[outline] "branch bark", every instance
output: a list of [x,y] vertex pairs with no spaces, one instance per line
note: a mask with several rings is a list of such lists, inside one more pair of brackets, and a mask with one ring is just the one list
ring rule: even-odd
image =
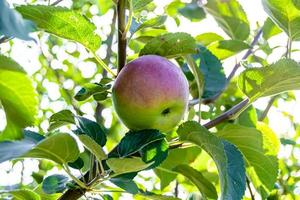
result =
[[123,35],[127,33],[125,31],[126,27],[126,17],[125,13],[126,9],[126,0],[119,0],[117,6],[118,25],[118,73],[119,73],[126,63],[126,54],[127,40],[126,36]]

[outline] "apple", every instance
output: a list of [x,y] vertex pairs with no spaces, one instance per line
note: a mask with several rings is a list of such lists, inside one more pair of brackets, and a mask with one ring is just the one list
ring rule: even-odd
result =
[[147,56],[142,56],[125,65],[117,77],[112,90],[112,97],[115,110],[122,122],[131,130],[155,129],[166,132],[175,127],[182,119],[188,107],[189,91],[188,81],[180,68],[165,58],[157,55],[145,55]]

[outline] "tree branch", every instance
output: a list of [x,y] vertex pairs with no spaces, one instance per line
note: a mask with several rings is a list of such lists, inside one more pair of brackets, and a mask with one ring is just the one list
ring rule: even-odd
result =
[[126,62],[126,54],[127,40],[126,35],[124,37],[124,34],[126,34],[125,29],[126,29],[126,17],[125,13],[126,9],[126,0],[119,0],[117,6],[118,25],[118,71],[119,73],[124,66],[125,66]]
[[[245,60],[252,54],[252,51],[254,47],[257,43],[259,39],[262,34],[262,27],[257,33],[254,38],[250,45],[250,47],[247,51],[242,58],[240,62],[239,62],[235,65],[233,69],[227,78],[226,84],[222,90],[212,97],[206,99],[202,99],[202,103],[205,104],[209,104],[215,102],[227,88],[230,82],[234,76],[236,72],[241,65],[241,61]],[[193,106],[199,103],[199,101],[198,99],[194,99],[190,101],[189,105],[192,106]]]

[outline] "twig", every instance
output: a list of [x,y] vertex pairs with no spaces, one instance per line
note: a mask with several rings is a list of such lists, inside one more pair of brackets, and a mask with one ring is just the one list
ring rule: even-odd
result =
[[[239,62],[235,65],[233,69],[227,78],[226,84],[222,90],[212,97],[205,99],[202,100],[202,103],[205,104],[209,104],[215,102],[219,97],[227,88],[231,80],[234,76],[236,72],[241,65],[241,61],[245,60],[246,59],[252,54],[252,51],[254,47],[257,43],[259,39],[262,34],[262,27],[257,33],[254,38],[250,45],[250,47],[247,51],[242,58],[240,62]],[[191,106],[195,105],[199,103],[199,100],[197,99],[193,99],[195,100],[190,101],[189,105]]]
[[263,121],[267,116],[267,115],[273,104],[278,96],[274,96],[269,100],[268,104],[264,110],[262,114],[259,119],[259,121]]
[[2,36],[0,39],[0,44],[3,43],[7,42],[12,39],[14,38],[12,37]]
[[53,6],[54,6],[58,4],[64,0],[58,0],[54,2],[50,5]]
[[124,66],[125,66],[126,60],[126,53],[127,41],[126,36],[124,37],[126,25],[126,17],[125,13],[126,9],[126,0],[119,0],[117,6],[118,25],[118,71],[119,73]]

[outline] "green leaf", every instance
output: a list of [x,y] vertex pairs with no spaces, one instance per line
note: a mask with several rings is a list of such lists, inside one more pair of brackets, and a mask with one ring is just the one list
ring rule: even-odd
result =
[[133,9],[134,11],[138,11],[142,9],[154,0],[132,0]]
[[139,191],[139,189],[137,185],[132,179],[132,177],[128,177],[127,179],[126,175],[128,174],[125,174],[120,177],[116,178],[114,178],[110,179],[111,182],[131,194],[137,194]]
[[196,122],[189,121],[184,123],[179,127],[177,132],[179,136],[181,141],[185,141],[193,143],[197,145],[207,152],[212,158],[216,164],[219,174],[220,178],[221,190],[221,199],[241,199],[245,191],[245,185],[246,179],[243,158],[241,154],[236,147],[227,142],[223,141],[211,133],[205,128]]
[[238,87],[242,90],[244,94],[248,96],[252,102],[256,100],[261,97],[276,95],[276,94],[291,90],[300,90],[300,67],[298,63],[292,60],[288,59],[282,59],[275,63],[267,67],[259,68],[251,68],[246,70],[238,76]]
[[176,178],[177,174],[172,171],[174,167],[175,167],[180,164],[191,164],[201,152],[201,149],[197,147],[189,147],[187,148],[179,148],[170,150],[168,156],[164,162],[157,168],[155,170],[156,175],[160,178],[160,185],[162,191],[166,186],[167,186]]
[[159,27],[163,25],[164,25],[165,22],[167,18],[167,16],[163,15],[156,17],[148,20],[139,25],[135,28],[132,30],[131,31],[132,36],[135,32],[136,32],[143,29],[153,27]]
[[246,40],[248,37],[250,33],[250,29],[248,20],[246,14],[237,0],[209,0],[205,6],[204,7],[215,19],[219,25],[225,32],[225,33],[233,39],[240,40]]
[[193,54],[197,53],[197,48],[195,39],[190,35],[186,33],[182,33],[180,32],[178,33],[168,33],[154,38],[149,41],[140,52],[140,56],[145,55],[153,54],[158,55],[169,58],[172,58],[189,54]]
[[195,1],[191,2],[193,3],[187,3],[183,8],[179,9],[179,13],[185,17],[189,19],[193,22],[195,22],[200,21],[206,17],[206,14],[203,8],[199,6],[197,2]]
[[84,162],[82,158],[80,157],[79,157],[73,162],[69,162],[68,165],[69,166],[75,169],[82,169],[84,166]]
[[182,164],[175,167],[173,170],[183,175],[196,185],[200,192],[206,197],[214,199],[217,199],[218,195],[217,196],[217,192],[213,184],[208,181],[202,174],[202,173],[187,165]]
[[44,137],[36,133],[29,131],[24,131],[24,137],[22,140],[14,141],[8,141],[0,142],[0,163],[5,162],[3,161],[11,160],[17,158],[21,156],[27,152],[31,149],[40,141],[44,138]]
[[206,46],[212,43],[218,41],[223,40],[225,39],[221,36],[215,33],[211,32],[207,33],[204,33],[196,36],[195,38],[197,42],[204,46]]
[[52,131],[62,126],[70,124],[75,124],[74,114],[69,110],[62,110],[52,115],[49,120],[50,125],[49,126],[48,131]]
[[106,143],[107,140],[106,135],[104,128],[97,123],[86,118],[82,117],[77,117],[79,124],[79,128],[80,129],[76,130],[76,134],[80,135],[83,134],[87,135],[90,137],[101,146],[103,147]]
[[218,59],[222,60],[230,57],[246,49],[250,48],[250,46],[242,41],[236,40],[221,40],[223,41],[218,41],[211,43],[208,47],[208,48]]
[[243,126],[250,127],[256,127],[256,125],[258,121],[256,109],[252,105],[250,106],[244,111],[240,114],[236,121],[239,124]]
[[112,171],[117,174],[121,174],[133,172],[137,172],[147,168],[148,167],[154,163],[146,163],[140,158],[135,157],[131,158],[109,158],[106,162],[109,167]]
[[10,9],[9,5],[5,0],[1,0],[0,3],[0,35],[4,35],[8,37],[16,37],[25,40],[32,40],[34,39],[29,36],[29,32],[33,31],[35,27],[33,23],[32,22],[28,20],[24,20],[20,14],[14,10]]
[[93,154],[94,154],[98,161],[100,162],[106,158],[107,156],[100,145],[95,142],[92,138],[86,135],[80,135],[78,136],[80,140],[87,149]]
[[78,146],[75,139],[71,136],[69,134],[63,133],[58,133],[56,134],[46,138],[39,143],[33,148],[22,156],[24,157],[37,158],[48,159],[53,161],[59,164],[66,164],[66,163],[75,161],[78,157],[79,155],[79,151]]
[[87,83],[78,91],[74,98],[78,101],[83,101],[87,99],[93,95],[101,94],[107,92],[111,87],[111,85],[106,85],[90,83]]
[[41,185],[39,185],[39,186],[35,188],[34,192],[35,192],[40,195],[41,199],[42,200],[55,200],[60,199],[58,198],[62,195],[59,193],[51,194],[47,194],[43,192]]
[[4,108],[6,115],[7,125],[4,131],[0,135],[0,140],[9,140],[20,139],[23,137],[21,129],[30,126],[34,125],[35,120],[35,116],[37,112],[38,101],[36,92],[32,84],[32,82],[21,67],[14,61],[4,56],[0,55],[0,99],[1,103]]
[[42,188],[45,193],[48,194],[59,193],[63,192],[66,188],[66,184],[68,181],[68,177],[67,177],[63,175],[55,174],[56,175],[52,175],[45,178],[42,184]]
[[269,18],[267,18],[262,28],[263,32],[263,38],[267,40],[272,37],[282,32],[282,30],[275,25],[273,21]]
[[90,50],[94,52],[100,47],[101,43],[101,39],[95,32],[96,28],[94,24],[87,20],[87,18],[81,15],[77,12],[66,8],[60,7],[49,6],[39,5],[26,5],[24,6],[20,6],[16,8],[23,16],[24,18],[32,20],[36,24],[38,28],[42,29],[48,32],[63,38],[73,40],[80,43]]
[[19,190],[15,190],[8,192],[13,196],[14,200],[41,200],[41,198],[38,194],[31,190],[27,189],[17,189]]
[[270,191],[274,188],[274,184],[275,184],[278,173],[278,161],[276,157],[279,150],[279,142],[275,134],[268,128],[264,125],[259,123],[258,125],[259,129],[251,127],[247,127],[239,125],[228,125],[222,130],[217,133],[218,136],[236,145],[240,150],[242,152],[248,167],[253,167],[256,174],[258,178],[265,187]]
[[140,200],[180,200],[179,198],[168,196],[155,194],[148,192],[147,193],[143,193],[137,194],[134,196],[135,199]]
[[285,31],[289,38],[293,40],[300,40],[300,9],[296,7],[292,0],[262,0],[263,5],[265,10],[274,23],[278,25],[281,29]]
[[223,68],[222,64],[216,56],[209,51],[209,50],[202,46],[198,45],[199,53],[194,55],[193,56],[194,59],[196,63],[200,68],[200,69],[204,76],[204,89],[203,93],[202,98],[208,98],[212,97],[222,91],[225,86],[226,82],[226,77]]

